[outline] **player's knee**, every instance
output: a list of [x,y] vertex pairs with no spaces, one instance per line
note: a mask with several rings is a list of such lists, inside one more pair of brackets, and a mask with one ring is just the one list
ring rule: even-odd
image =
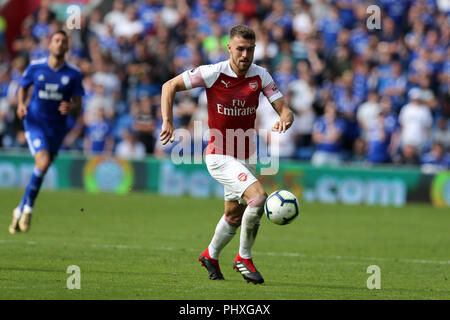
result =
[[49,156],[43,155],[39,157],[36,157],[35,162],[37,168],[41,171],[45,173],[47,171],[51,164],[51,160]]
[[242,217],[242,213],[241,215],[230,213],[226,213],[225,216],[225,221],[230,225],[235,227],[239,227],[241,225]]
[[51,163],[49,162],[43,161],[41,162],[37,162],[36,164],[37,168],[44,173],[47,171],[50,166]]
[[268,196],[266,192],[261,192],[249,199],[248,203],[247,201],[248,206],[253,207],[263,207],[266,200]]

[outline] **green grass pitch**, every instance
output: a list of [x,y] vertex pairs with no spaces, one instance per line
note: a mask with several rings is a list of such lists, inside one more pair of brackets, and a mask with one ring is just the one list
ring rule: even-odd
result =
[[[200,253],[208,244],[223,210],[223,201],[215,199],[174,198],[142,193],[134,193],[126,195],[90,194],[80,191],[53,192],[44,190],[38,197],[30,233],[11,235],[7,232],[12,210],[22,196],[22,190],[0,189],[0,299],[156,299],[160,300],[199,299],[276,299],[288,300],[319,299],[450,299],[450,211],[423,205],[409,205],[403,208],[331,205],[301,203],[300,215],[291,225],[281,226],[272,224],[264,216],[253,251],[255,265],[265,278],[265,285],[248,284],[231,267],[238,248],[239,232],[222,253],[220,262],[226,281],[210,281],[206,271],[197,260]],[[378,265],[381,271],[381,289],[368,290],[366,280],[372,275],[366,272],[369,265]],[[66,285],[69,275],[66,268],[71,265],[78,265],[81,271],[81,289],[68,289]]]

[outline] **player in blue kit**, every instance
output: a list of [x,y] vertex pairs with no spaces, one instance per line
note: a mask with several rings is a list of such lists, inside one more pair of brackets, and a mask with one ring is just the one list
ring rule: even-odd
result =
[[[65,61],[65,56],[68,50],[68,36],[64,31],[60,30],[51,35],[48,49],[50,53],[48,58],[31,62],[25,71],[18,92],[18,103],[17,116],[24,121],[25,134],[30,151],[34,158],[35,162],[31,178],[25,190],[23,197],[18,206],[13,211],[12,222],[8,231],[12,234],[22,231],[29,231],[34,203],[39,191],[46,172],[56,157],[58,151],[67,132],[66,117],[68,113],[76,112],[81,109],[82,98],[84,91],[82,84],[82,75],[76,67]],[[33,86],[31,98],[28,104],[28,93]]]

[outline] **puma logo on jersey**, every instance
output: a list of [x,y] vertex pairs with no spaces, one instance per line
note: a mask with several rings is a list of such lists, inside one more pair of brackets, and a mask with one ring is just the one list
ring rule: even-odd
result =
[[221,80],[221,84],[222,82],[228,89],[228,85],[230,84],[230,81],[226,82],[223,80]]

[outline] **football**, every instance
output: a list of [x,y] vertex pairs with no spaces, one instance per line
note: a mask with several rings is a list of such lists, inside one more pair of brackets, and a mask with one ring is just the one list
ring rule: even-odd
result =
[[299,203],[295,195],[288,191],[284,190],[277,190],[269,195],[266,201],[264,209],[267,217],[270,221],[276,224],[281,225],[289,224],[298,216],[299,212]]

